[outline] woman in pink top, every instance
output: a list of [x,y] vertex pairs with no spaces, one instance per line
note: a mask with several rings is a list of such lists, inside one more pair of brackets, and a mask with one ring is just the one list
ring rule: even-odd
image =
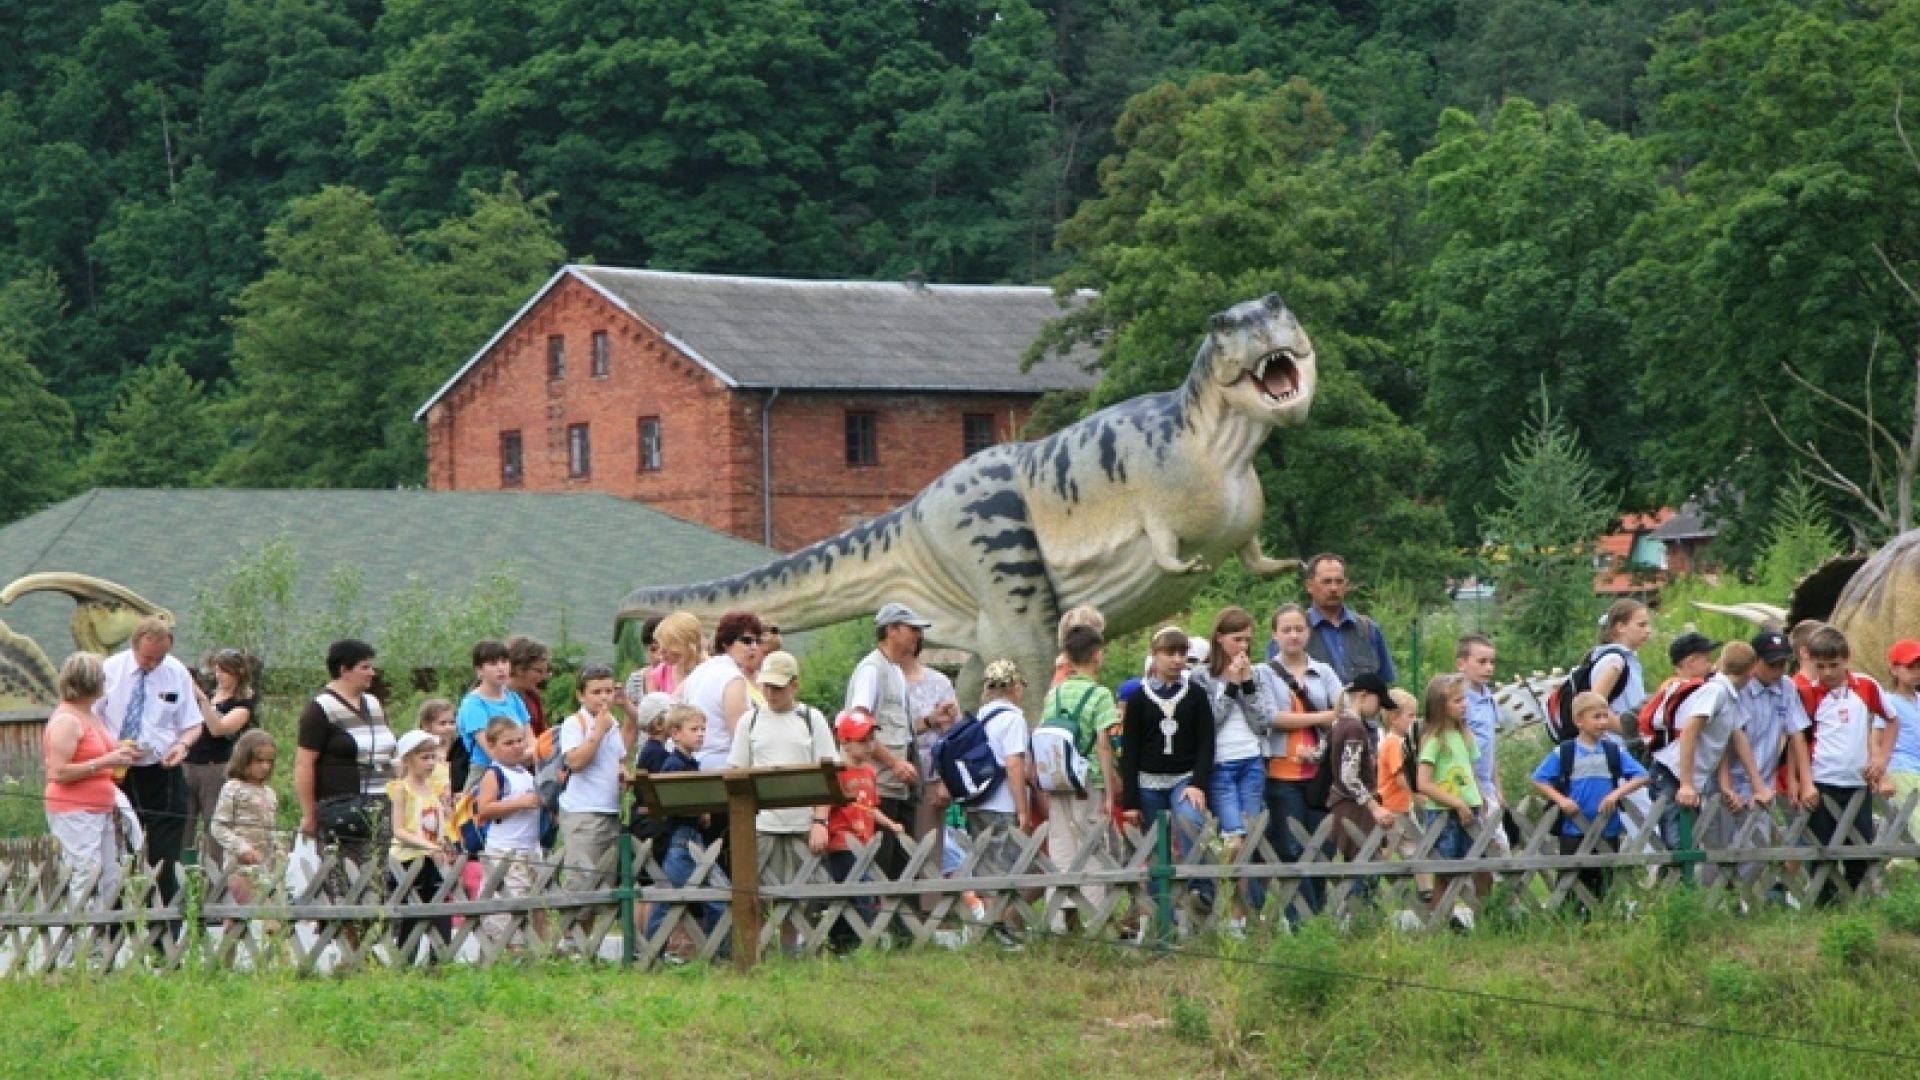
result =
[[686,612],[676,612],[663,619],[654,632],[661,657],[660,663],[649,669],[645,691],[676,694],[690,673],[707,658],[701,639],[699,622],[696,617]]
[[58,691],[62,700],[49,718],[43,737],[43,764],[46,777],[45,806],[50,832],[60,844],[68,883],[68,900],[71,908],[110,907],[119,889],[115,772],[133,764],[139,751],[131,745],[117,745],[91,708],[104,692],[104,673],[100,656],[80,651],[67,658],[59,672]]

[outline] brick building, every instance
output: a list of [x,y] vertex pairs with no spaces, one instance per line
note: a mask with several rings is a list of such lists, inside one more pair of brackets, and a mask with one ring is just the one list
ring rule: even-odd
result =
[[783,550],[801,547],[892,508],[973,451],[1014,437],[1040,393],[1091,388],[1094,379],[1077,363],[1051,357],[1023,372],[1020,359],[1045,322],[1063,314],[1048,288],[777,280],[571,265],[564,267],[416,412],[427,428],[429,486],[436,490],[591,490],[634,499],[671,514]]

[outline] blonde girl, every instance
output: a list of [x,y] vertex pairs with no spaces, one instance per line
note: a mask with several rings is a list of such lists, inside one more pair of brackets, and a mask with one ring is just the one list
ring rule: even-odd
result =
[[[450,785],[438,775],[443,756],[439,739],[425,730],[415,730],[402,736],[397,745],[397,777],[388,783],[386,790],[391,807],[392,835],[390,870],[397,882],[413,881],[408,892],[414,902],[427,903],[439,896],[452,855],[447,837],[452,814]],[[428,919],[400,919],[396,925],[396,939],[403,949],[408,948],[416,926],[425,925],[443,941],[451,939],[451,917]]]
[[[1446,859],[1464,859],[1472,848],[1471,826],[1483,801],[1473,774],[1478,754],[1477,742],[1465,728],[1466,706],[1466,680],[1459,674],[1446,674],[1430,680],[1424,695],[1425,717],[1418,758],[1418,792],[1426,801],[1426,825],[1431,830],[1436,822],[1444,823],[1432,855]],[[1453,875],[1437,875],[1432,900],[1435,909],[1444,901]]]

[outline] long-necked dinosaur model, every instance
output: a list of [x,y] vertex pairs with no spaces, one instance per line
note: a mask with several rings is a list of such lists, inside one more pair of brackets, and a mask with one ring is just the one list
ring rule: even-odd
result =
[[624,599],[619,622],[685,609],[709,621],[728,609],[748,609],[784,627],[808,629],[872,613],[889,600],[903,601],[932,623],[927,640],[974,654],[963,675],[963,690],[973,685],[986,658],[1013,657],[1029,675],[1035,705],[1045,689],[1059,615],[1074,606],[1093,604],[1105,614],[1110,635],[1136,630],[1181,608],[1215,563],[1236,553],[1251,572],[1264,575],[1297,568],[1297,560],[1269,560],[1258,548],[1265,501],[1252,462],[1274,426],[1305,421],[1315,389],[1315,356],[1308,338],[1278,295],[1271,295],[1214,315],[1183,387],[1115,404],[1043,440],[992,447],[955,466],[906,504],[868,523],[751,571],[705,584],[639,589]]
[[[0,590],[0,605],[9,605],[24,594],[46,591],[62,592],[74,599],[77,605],[69,626],[77,648],[104,654],[117,650],[130,636],[141,618],[157,615],[172,622],[172,614],[121,585],[79,573],[41,573],[19,578]],[[58,703],[56,666],[37,643],[0,623],[0,710],[35,708]]]

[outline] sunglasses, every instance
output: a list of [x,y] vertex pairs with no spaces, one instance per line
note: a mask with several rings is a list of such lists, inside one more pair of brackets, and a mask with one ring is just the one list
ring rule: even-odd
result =
[[746,635],[734,639],[733,644],[742,644],[752,646],[757,646],[760,639],[754,635]]

